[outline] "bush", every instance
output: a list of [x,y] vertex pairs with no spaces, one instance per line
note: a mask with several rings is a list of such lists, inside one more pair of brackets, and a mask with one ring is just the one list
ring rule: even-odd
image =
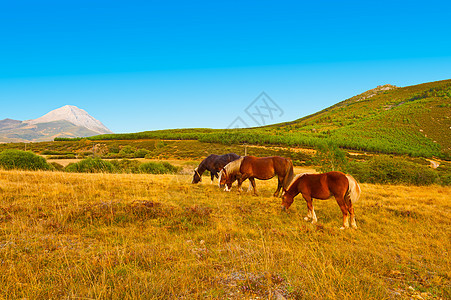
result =
[[141,164],[139,161],[135,160],[121,159],[123,160],[112,160],[111,162],[117,171],[123,173],[138,173],[139,171],[139,167]]
[[70,154],[66,155],[53,155],[46,157],[49,159],[76,159],[75,154]]
[[360,182],[389,184],[401,184],[424,185],[434,184],[440,182],[438,172],[427,166],[416,164],[403,159],[384,156],[377,156],[372,158],[368,161],[362,162],[355,161],[349,162],[345,171],[350,174],[351,174]]
[[93,158],[89,157],[89,158],[84,159],[76,163],[68,164],[70,165],[66,166],[65,171],[70,172],[80,172],[93,173],[102,172],[111,173],[115,171],[115,168],[113,164],[107,161],[102,160],[98,158]]
[[60,155],[61,153],[59,151],[51,150],[45,150],[40,153],[43,155]]
[[137,158],[144,158],[149,152],[148,150],[144,149],[139,149],[134,152],[134,157]]
[[165,162],[161,163],[153,162],[147,162],[149,163],[144,163],[139,166],[139,170],[141,173],[156,174],[173,174],[178,172],[179,168],[174,166],[169,163]]
[[108,148],[108,152],[111,153],[113,153],[118,154],[120,151],[120,149],[118,145],[114,144],[112,145]]
[[64,171],[64,166],[56,162],[54,162],[50,163],[50,164],[56,172],[57,171]]
[[327,144],[319,145],[316,149],[317,151],[313,159],[315,163],[321,166],[320,169],[321,172],[338,171],[345,168],[347,163],[346,152],[337,147],[338,146],[331,144]]
[[93,156],[94,153],[91,151],[83,151],[78,153],[78,157],[82,158],[86,157]]
[[132,158],[136,149],[128,145],[127,145],[120,150],[119,155],[122,157]]
[[46,162],[45,158],[37,155],[32,152],[28,151],[14,150],[6,150],[0,153],[0,167],[8,170],[12,169],[31,170],[49,170],[53,168]]

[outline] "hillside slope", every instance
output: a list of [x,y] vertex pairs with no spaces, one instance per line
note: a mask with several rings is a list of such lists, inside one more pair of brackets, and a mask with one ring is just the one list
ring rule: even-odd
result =
[[344,147],[365,150],[388,152],[396,152],[396,147],[401,152],[435,152],[439,151],[451,153],[451,79],[401,88],[388,85],[379,87],[348,99],[317,113],[292,122],[273,125],[266,128],[270,133],[280,131],[293,134],[303,133],[330,139]]

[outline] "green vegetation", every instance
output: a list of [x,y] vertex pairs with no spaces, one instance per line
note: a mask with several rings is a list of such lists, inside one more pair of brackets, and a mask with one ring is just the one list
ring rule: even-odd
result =
[[65,169],[67,172],[88,173],[97,173],[102,172],[109,173],[113,173],[115,169],[113,164],[107,161],[102,160],[98,158],[93,158],[89,157],[78,162],[69,164]]
[[[301,147],[320,148],[326,145],[333,145],[341,148],[378,153],[406,155],[414,157],[439,157],[443,159],[451,159],[451,138],[450,140],[451,114],[449,108],[451,104],[451,80],[446,80],[401,88],[393,88],[389,90],[379,89],[371,90],[341,102],[329,108],[314,114],[292,122],[279,124],[256,128],[244,129],[217,130],[209,129],[185,129],[150,131],[137,133],[101,135],[87,138],[92,141],[109,140],[135,140],[144,139],[179,140],[195,140],[211,143],[222,143],[226,145],[246,144],[261,145],[276,145],[292,147]],[[71,139],[56,139],[61,142]]]
[[153,162],[147,162],[149,163],[144,163],[140,165],[138,170],[142,173],[153,174],[174,174],[178,172],[179,170],[180,169],[166,162],[161,163]]
[[[293,151],[287,147],[260,147],[253,145],[225,145],[221,143],[208,143],[191,140],[118,140],[92,141],[84,139],[79,141],[64,141],[48,142],[24,144],[20,143],[0,144],[0,149],[22,149],[26,146],[30,150],[36,153],[44,154],[50,151],[51,155],[47,155],[47,159],[61,159],[84,158],[89,155],[106,159],[116,159],[140,157],[145,153],[145,158],[150,159],[165,159],[200,160],[211,154],[221,154],[233,152],[241,155],[245,155],[246,147],[248,155],[261,156],[269,156],[274,155],[283,156],[292,159],[296,165],[310,164],[311,156],[303,152]],[[97,152],[92,152],[93,148],[102,149],[101,153]],[[120,154],[118,153],[124,148],[131,149],[132,151],[127,150]]]
[[78,162],[69,164],[64,170],[68,172],[87,173],[136,173],[159,174],[174,174],[181,170],[179,168],[174,166],[167,162],[156,162],[140,163],[139,161],[126,159],[109,161],[96,158],[89,157]]
[[408,157],[395,157],[387,155],[379,155],[375,156],[359,155],[358,156],[348,155],[342,150],[336,147],[320,148],[314,158],[319,168],[319,172],[339,171],[353,175],[359,182],[385,184],[394,184],[415,185],[419,186],[435,184],[450,185],[450,177],[451,173],[449,168],[451,164],[447,162],[443,162],[437,169],[432,169],[425,159],[412,159]]
[[[393,156],[381,154],[373,155],[367,155],[362,152],[358,155],[351,155],[333,143],[323,143],[315,150],[268,146],[242,145],[226,145],[218,143],[206,143],[193,140],[164,141],[158,140],[142,140],[104,141],[95,144],[87,140],[82,141],[67,141],[53,142],[51,146],[60,150],[41,150],[42,153],[51,153],[46,157],[54,161],[50,168],[61,171],[78,172],[138,173],[170,174],[180,172],[173,167],[169,167],[160,161],[169,160],[178,160],[194,162],[192,169],[204,158],[213,153],[219,154],[232,152],[242,155],[246,154],[262,157],[275,155],[290,158],[295,166],[314,166],[318,171],[323,172],[337,170],[352,174],[361,182],[421,185],[432,184],[451,185],[451,163],[443,160],[437,169],[431,169],[428,161],[422,158],[414,158],[407,156]],[[58,163],[59,159],[74,160],[74,162],[65,168]],[[135,157],[141,157],[146,152],[145,159],[159,160],[159,162],[148,162],[144,160],[138,161]],[[27,145],[30,148],[34,147],[37,149],[42,147],[41,143]],[[92,149],[105,149],[100,152],[93,152]],[[7,144],[14,147],[19,144]],[[82,159],[79,163],[74,158]]]
[[391,184],[421,185],[440,184],[438,183],[446,184],[446,181],[441,181],[439,172],[430,168],[429,166],[423,166],[407,161],[403,159],[383,156],[376,156],[365,162],[359,162],[355,161],[348,164],[345,170],[348,173],[353,175],[360,182],[374,183]]
[[8,170],[14,169],[25,170],[48,170],[52,169],[52,166],[48,164],[44,158],[37,155],[31,152],[11,149],[9,150],[5,150],[0,153],[0,168]]

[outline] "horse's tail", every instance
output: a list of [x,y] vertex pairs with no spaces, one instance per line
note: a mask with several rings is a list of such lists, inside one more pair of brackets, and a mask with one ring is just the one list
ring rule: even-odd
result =
[[360,187],[358,183],[351,175],[347,174],[346,176],[348,180],[349,186],[348,184],[348,189],[345,195],[345,199],[350,201],[353,204],[359,200],[360,195],[361,191]]
[[289,160],[289,169],[288,173],[285,177],[283,183],[283,187],[284,191],[288,190],[289,187],[293,180],[295,176],[293,166],[293,164],[291,160]]

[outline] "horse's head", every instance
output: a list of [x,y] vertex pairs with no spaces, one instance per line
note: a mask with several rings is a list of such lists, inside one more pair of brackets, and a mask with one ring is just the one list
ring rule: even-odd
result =
[[282,210],[286,210],[290,207],[294,200],[294,196],[287,192],[285,192],[282,197]]
[[192,183],[195,184],[202,181],[202,178],[198,171],[197,167],[195,170],[194,168],[193,180],[192,178]]
[[224,188],[225,186],[225,191],[230,191],[233,183],[236,179],[234,175],[232,174],[228,174],[225,168],[224,168],[220,171],[219,176],[219,186],[220,188]]
[[227,176],[228,178],[226,170],[223,167],[219,174],[219,178],[218,183],[220,188],[224,188],[225,185],[227,181]]

